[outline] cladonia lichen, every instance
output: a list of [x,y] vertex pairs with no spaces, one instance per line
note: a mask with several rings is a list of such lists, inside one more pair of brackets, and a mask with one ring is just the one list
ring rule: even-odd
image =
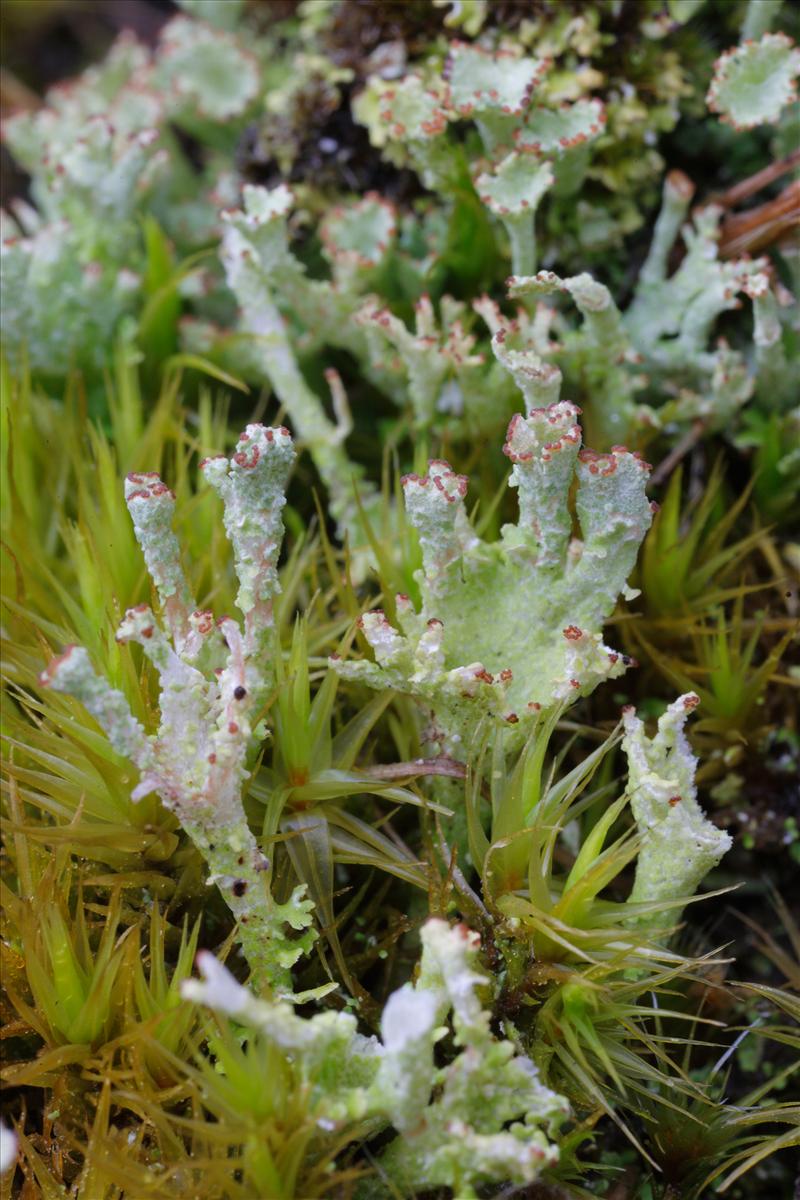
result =
[[[542,1084],[532,1061],[490,1030],[490,1013],[480,997],[491,993],[490,980],[478,967],[479,936],[464,926],[431,919],[421,929],[422,953],[417,981],[391,993],[383,1009],[380,1038],[360,1036],[353,1015],[331,1012],[301,1018],[287,1002],[257,1000],[207,951],[197,958],[203,981],[185,981],[182,996],[231,1017],[253,1034],[273,1042],[292,1065],[298,1087],[309,1089],[311,1109],[319,1127],[339,1137],[358,1121],[393,1128],[397,1134],[378,1158],[377,1175],[405,1193],[433,1187],[448,1187],[465,1200],[476,1196],[479,1185],[504,1182],[527,1185],[558,1160],[558,1149],[550,1140],[570,1110],[565,1099]],[[456,1052],[448,1066],[436,1065],[434,1046],[451,1033]],[[365,1195],[386,1195],[380,1184],[375,1192],[368,1184]]]
[[[632,904],[690,898],[708,872],[717,865],[733,843],[730,835],[713,824],[703,813],[698,802],[695,775],[697,764],[684,730],[687,719],[700,701],[695,693],[686,693],[671,704],[659,719],[656,735],[648,737],[643,723],[632,708],[627,708],[623,715],[625,733],[622,746],[628,761],[628,797],[641,837],[634,883],[630,898]],[[666,912],[652,914],[646,919],[655,924],[673,925],[681,913],[672,906]]]
[[197,609],[181,564],[179,546],[171,525],[176,497],[156,474],[129,474],[124,490],[137,538],[162,607],[163,628],[147,604],[128,610],[117,631],[118,642],[137,642],[158,673],[161,688],[159,729],[150,735],[132,714],[125,696],[96,673],[84,648],[71,645],[43,671],[41,684],[77,697],[102,727],[116,751],[136,764],[141,778],[131,794],[136,800],[155,790],[208,863],[210,884],[217,884],[239,923],[239,935],[258,990],[291,992],[290,967],[308,949],[316,934],[310,927],[312,906],[300,884],[285,903],[277,903],[270,891],[271,867],[248,823],[241,798],[256,733],[253,726],[274,675],[271,663],[274,599],[279,590],[277,562],[283,536],[282,509],[295,452],[288,430],[249,425],[240,437],[233,457],[206,458],[200,468],[223,500],[225,528],[233,547],[243,622]]
[[[649,467],[639,456],[617,445],[605,456],[582,448],[577,406],[563,401],[512,418],[504,450],[512,465],[510,484],[518,491],[519,519],[503,528],[499,542],[486,543],[475,533],[465,510],[468,481],[442,461],[430,461],[427,476],[407,475],[403,481],[406,512],[419,537],[424,563],[417,576],[423,603],[417,612],[407,596],[397,596],[398,630],[380,610],[364,614],[359,623],[376,661],[334,661],[341,674],[379,688],[394,688],[412,693],[434,711],[434,736],[454,752],[477,716],[487,714],[523,728],[542,707],[567,704],[593,690],[601,680],[621,675],[631,660],[603,643],[602,628],[621,593],[628,593],[627,580],[652,517],[645,491]],[[574,538],[568,493],[577,481],[575,505],[582,538]]]

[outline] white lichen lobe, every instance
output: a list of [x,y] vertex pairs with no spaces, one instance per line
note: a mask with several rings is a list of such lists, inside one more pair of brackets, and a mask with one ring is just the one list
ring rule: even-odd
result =
[[[642,840],[630,903],[689,899],[705,875],[716,866],[733,843],[730,835],[713,824],[704,814],[698,802],[695,775],[697,764],[684,730],[686,721],[700,701],[695,693],[686,693],[671,704],[659,719],[656,735],[649,739],[643,723],[631,707],[623,713],[625,733],[622,745],[629,764],[628,795]],[[655,923],[673,924],[680,912],[673,907],[666,914],[656,914]]]

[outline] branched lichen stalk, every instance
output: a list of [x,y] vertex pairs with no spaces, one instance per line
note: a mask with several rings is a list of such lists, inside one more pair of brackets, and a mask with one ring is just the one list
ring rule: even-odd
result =
[[[642,840],[630,903],[687,901],[693,896],[700,882],[732,846],[730,834],[715,826],[703,813],[698,802],[695,775],[697,764],[684,730],[687,719],[699,703],[697,694],[687,693],[671,704],[659,719],[656,734],[650,739],[633,708],[626,709],[623,716],[625,733],[622,745],[628,760],[629,774],[627,792]],[[644,918],[650,925],[672,926],[679,918],[682,905],[678,904]]]
[[[357,524],[354,482],[361,473],[348,457],[343,442],[343,431],[329,420],[320,400],[304,379],[295,355],[285,321],[275,298],[275,288],[290,258],[286,241],[285,220],[292,202],[292,193],[282,185],[270,191],[264,188],[244,187],[244,210],[222,213],[226,226],[220,252],[230,288],[236,296],[241,310],[240,329],[257,339],[265,372],[298,435],[308,448],[330,495],[330,509],[343,531],[353,532]],[[361,484],[362,498],[372,490]]]
[[[116,633],[118,642],[137,642],[160,676],[160,727],[150,736],[133,716],[124,695],[96,673],[84,648],[73,645],[47,666],[40,682],[79,699],[104,730],[117,753],[132,760],[142,776],[131,797],[136,800],[155,790],[200,852],[209,867],[208,883],[218,885],[238,923],[241,942],[257,991],[291,993],[290,967],[310,945],[315,933],[310,927],[312,905],[299,886],[285,904],[276,903],[270,890],[271,868],[248,824],[242,802],[248,755],[254,740],[252,723],[272,682],[273,601],[280,589],[276,565],[283,536],[282,509],[295,451],[287,430],[251,425],[242,433],[232,459],[221,456],[205,460],[202,470],[223,499],[225,527],[233,546],[239,589],[236,601],[244,617],[244,631],[236,620],[190,609],[190,595],[171,522],[175,499],[156,474],[129,476],[126,495],[136,534],[162,604],[167,634],[147,604],[128,610]],[[287,937],[286,925],[302,936]]]

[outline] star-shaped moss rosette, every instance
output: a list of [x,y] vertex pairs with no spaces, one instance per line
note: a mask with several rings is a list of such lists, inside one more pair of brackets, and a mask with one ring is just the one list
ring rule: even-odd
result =
[[325,255],[333,267],[335,278],[344,286],[352,286],[354,276],[365,276],[384,262],[397,233],[397,220],[395,208],[376,193],[371,191],[361,200],[349,205],[339,205],[330,210],[321,224],[320,235]]
[[[651,739],[632,707],[625,710],[623,716],[625,732],[622,745],[628,760],[628,795],[642,841],[637,860],[635,879],[629,902],[633,904],[666,901],[692,897],[704,876],[716,866],[733,843],[730,835],[713,824],[703,813],[698,803],[695,776],[697,764],[684,730],[687,719],[699,703],[699,696],[688,692],[671,704],[659,719],[656,733]],[[680,915],[680,909],[669,907],[663,912],[652,913],[643,918],[652,924],[674,925]]]
[[550,60],[518,56],[509,50],[501,49],[493,52],[476,45],[457,41],[451,44],[443,74],[449,86],[449,105],[459,118],[468,117],[475,121],[488,152],[494,152],[500,145],[510,145],[513,133],[531,104],[536,89],[550,68]]
[[[209,883],[217,883],[238,922],[242,945],[258,990],[291,992],[290,968],[317,936],[310,927],[312,904],[299,886],[284,904],[276,903],[270,892],[270,864],[260,850],[243,811],[242,790],[254,737],[252,724],[274,679],[271,661],[274,599],[279,590],[277,561],[283,536],[282,509],[295,450],[287,430],[250,425],[241,435],[232,459],[220,455],[201,463],[204,475],[223,499],[225,528],[233,547],[243,623],[196,609],[182,566],[178,543],[172,528],[175,497],[156,474],[131,474],[126,481],[126,499],[136,535],[161,603],[164,630],[147,604],[128,610],[117,632],[118,642],[138,642],[160,676],[160,727],[150,736],[132,714],[125,696],[96,674],[85,649],[73,645],[46,667],[40,683],[78,698],[103,729],[116,752],[134,763],[142,776],[131,797],[136,800],[154,791],[174,814],[210,867]],[[301,936],[287,937],[286,925]]]
[[719,114],[722,120],[740,131],[765,123],[776,123],[784,107],[797,99],[796,79],[800,71],[800,51],[789,36],[781,32],[764,34],[759,41],[748,41],[727,51],[717,60],[706,98],[709,109]]
[[511,249],[512,268],[515,274],[528,274],[534,272],[536,263],[535,218],[538,206],[554,180],[552,168],[547,162],[535,166],[523,155],[512,151],[493,171],[480,174],[475,181],[475,186],[482,201],[502,222],[508,235]]
[[[577,407],[565,401],[512,418],[504,450],[513,464],[511,483],[519,493],[519,523],[504,526],[500,541],[487,545],[475,533],[466,514],[467,478],[454,473],[446,462],[431,461],[427,476],[408,475],[403,482],[407,517],[417,530],[424,563],[417,575],[422,597],[421,611],[416,612],[407,596],[397,597],[398,632],[380,610],[364,614],[359,624],[375,655],[375,662],[335,662],[340,673],[376,688],[389,687],[418,696],[432,708],[439,734],[453,753],[476,717],[486,713],[516,725],[545,707],[564,705],[592,691],[601,680],[622,674],[631,661],[602,644],[601,629],[621,593],[630,595],[625,584],[652,518],[645,492],[649,466],[621,446],[604,455],[582,450]],[[584,540],[571,540],[572,520],[567,497],[577,474],[576,509]]]

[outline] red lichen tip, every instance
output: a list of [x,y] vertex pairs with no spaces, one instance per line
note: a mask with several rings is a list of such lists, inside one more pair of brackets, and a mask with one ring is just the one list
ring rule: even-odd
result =
[[210,463],[223,460],[227,462],[226,456],[222,454],[217,454],[219,455],[208,456],[202,459],[199,464],[199,467],[202,472]]
[[198,633],[205,635],[211,632],[215,624],[212,611],[207,610],[197,610],[190,615],[190,623]]
[[250,450],[249,457],[246,451],[239,451],[233,457],[232,462],[244,470],[253,470],[257,465],[260,458],[260,450],[257,445],[253,445]]
[[666,177],[666,185],[683,199],[690,201],[694,195],[696,189],[692,180],[682,171],[678,169],[674,169],[669,171]]
[[51,660],[39,675],[39,682],[41,686],[47,687],[51,686],[56,675],[60,667],[69,660],[72,654],[77,648],[75,644],[69,644],[62,653]]
[[154,482],[161,482],[159,474],[155,472],[131,472],[126,477],[128,481],[138,486],[149,486]]

